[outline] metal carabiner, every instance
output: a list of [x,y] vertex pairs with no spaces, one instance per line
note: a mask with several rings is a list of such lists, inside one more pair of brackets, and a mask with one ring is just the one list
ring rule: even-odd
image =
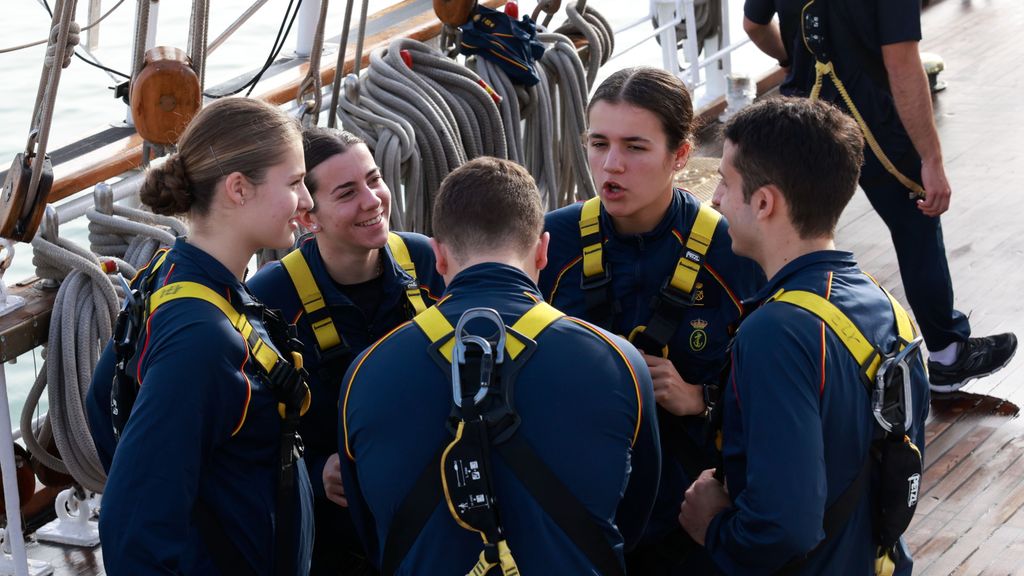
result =
[[[913,424],[913,405],[911,371],[911,367],[908,361],[920,348],[924,338],[918,336],[892,357],[884,360],[879,368],[875,378],[874,388],[872,396],[872,412],[879,425],[887,432],[891,432],[899,422],[893,423],[886,414],[886,392],[895,378],[901,378],[902,382],[895,382],[897,386],[902,385],[900,392],[900,403],[903,413],[903,432],[908,432]],[[899,375],[893,375],[892,370],[899,370]]]
[[[451,366],[452,372],[453,400],[458,407],[462,407],[462,390],[460,368],[465,365],[467,345],[475,345],[482,351],[479,388],[473,397],[474,405],[480,403],[489,391],[491,376],[495,367],[503,362],[506,337],[506,331],[504,323],[500,315],[496,310],[488,308],[473,308],[463,313],[455,327]],[[465,327],[472,319],[487,319],[497,326],[498,339],[495,350],[486,338],[476,335],[465,333]]]

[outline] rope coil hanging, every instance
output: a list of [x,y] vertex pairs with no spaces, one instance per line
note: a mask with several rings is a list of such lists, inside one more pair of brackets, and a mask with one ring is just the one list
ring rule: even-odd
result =
[[[64,238],[52,237],[55,233],[40,234],[33,241],[33,263],[40,278],[61,282],[52,313],[43,366],[30,391],[21,415],[21,428],[27,448],[44,467],[70,475],[87,490],[102,493],[106,477],[97,455],[85,414],[84,402],[99,355],[110,339],[122,297],[120,283],[113,278],[117,272],[132,277],[138,268],[146,264],[158,248],[173,243],[175,236],[187,233],[185,225],[176,219],[114,204],[108,187],[96,191],[97,203],[105,205],[103,209],[90,208],[87,212],[93,251],[108,254],[103,262],[92,252]],[[48,393],[49,409],[45,423],[33,431],[32,421],[44,388]],[[51,433],[61,457],[50,455],[44,447]]]

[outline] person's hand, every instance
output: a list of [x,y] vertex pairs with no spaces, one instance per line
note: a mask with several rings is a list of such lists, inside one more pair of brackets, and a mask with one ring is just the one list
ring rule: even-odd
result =
[[702,386],[689,384],[682,378],[670,360],[652,355],[644,354],[644,358],[652,378],[654,394],[657,403],[672,414],[679,416],[698,415],[705,411],[704,395]]
[[686,490],[684,500],[681,505],[678,521],[685,531],[694,541],[703,546],[707,529],[712,520],[720,511],[732,506],[725,486],[713,477],[715,469],[708,469],[701,473],[697,480]]
[[921,176],[926,198],[917,200],[918,208],[926,215],[932,217],[939,216],[948,210],[951,196],[951,190],[944,171],[941,161],[924,161],[922,165]]
[[339,454],[334,452],[327,460],[322,473],[323,483],[327,499],[342,507],[347,507],[348,503],[345,494],[344,487],[342,483]]

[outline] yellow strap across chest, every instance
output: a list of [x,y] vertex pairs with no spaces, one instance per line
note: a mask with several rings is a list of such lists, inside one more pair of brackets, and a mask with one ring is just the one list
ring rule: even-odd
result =
[[408,300],[413,309],[415,314],[420,314],[427,308],[419,288],[417,272],[407,247],[403,239],[397,233],[389,232],[387,244],[395,261],[409,276],[413,278],[414,283],[407,286],[405,292]]
[[[524,343],[518,340],[511,331],[518,333],[534,341],[540,333],[564,314],[545,302],[539,302],[524,314],[511,326],[511,330],[507,335],[505,346],[506,351],[511,359],[515,360],[526,347]],[[413,320],[427,336],[432,343],[442,342],[447,339],[438,351],[451,363],[454,338],[447,337],[454,332],[454,327],[435,305],[417,316]]]
[[[325,351],[341,344],[341,338],[328,312],[319,313],[326,308],[326,303],[313,275],[308,263],[300,250],[294,250],[280,260],[289,275],[299,297],[304,311],[309,321],[320,350]],[[403,270],[413,278],[414,282],[405,288],[406,297],[416,314],[423,312],[427,307],[424,301],[417,282],[416,269],[404,240],[398,234],[389,233],[387,244],[393,259]]]
[[[841,340],[860,366],[864,367],[866,375],[873,381],[882,360],[875,347],[863,334],[847,315],[831,302],[820,295],[808,291],[798,290],[789,291],[781,290],[768,300],[785,302],[807,310],[824,321]],[[915,331],[908,314],[889,293],[885,291],[894,311],[899,336],[904,343],[910,343],[915,337]]]
[[[669,283],[674,288],[688,295],[692,293],[703,262],[711,243],[721,215],[708,205],[702,203],[686,242],[684,253],[678,260]],[[583,251],[583,274],[586,279],[604,274],[602,236],[600,232],[600,198],[596,197],[586,201],[583,206],[579,222],[581,238],[584,242]],[[695,259],[687,256],[696,255]]]
[[[711,243],[720,218],[721,214],[706,204],[701,204],[696,218],[686,242],[684,254],[677,262],[670,284],[674,288],[688,295],[692,293],[695,284],[703,262]],[[692,251],[700,258],[696,261],[688,257]]]
[[305,313],[310,320],[310,324],[320,350],[324,351],[333,348],[341,343],[341,338],[329,314],[325,312],[318,317],[318,312],[326,308],[326,303],[309,266],[304,256],[300,250],[294,250],[281,259],[282,264],[289,275],[296,290]]
[[250,354],[268,375],[280,358],[276,350],[265,342],[255,330],[244,314],[237,311],[228,300],[205,285],[193,282],[184,281],[167,284],[151,294],[149,302],[149,314],[151,315],[162,305],[168,302],[185,298],[199,299],[211,303],[219,309],[246,341]]

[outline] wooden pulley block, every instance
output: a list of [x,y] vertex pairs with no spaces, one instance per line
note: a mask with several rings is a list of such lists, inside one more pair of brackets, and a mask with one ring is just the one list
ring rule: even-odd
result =
[[433,0],[433,6],[435,13],[440,21],[452,27],[459,27],[467,23],[473,10],[477,4],[477,0]]
[[159,46],[145,52],[144,66],[131,83],[130,99],[133,121],[140,136],[150,143],[167,146],[175,143],[189,122],[203,105],[199,79],[184,51],[174,47]]
[[[36,484],[36,480],[29,462],[29,455],[25,448],[16,443],[14,445],[14,455],[19,501],[19,506],[24,507],[35,493]],[[0,490],[0,508],[2,508],[4,514],[6,514],[6,504],[3,492]]]
[[[30,142],[28,151],[17,154],[5,180],[0,198],[0,236],[17,241],[29,242],[35,235],[43,216],[47,199],[54,180],[53,168],[49,156],[44,155],[41,161],[34,151],[34,142]],[[29,194],[33,162],[42,161],[42,171],[38,186],[34,193]]]

